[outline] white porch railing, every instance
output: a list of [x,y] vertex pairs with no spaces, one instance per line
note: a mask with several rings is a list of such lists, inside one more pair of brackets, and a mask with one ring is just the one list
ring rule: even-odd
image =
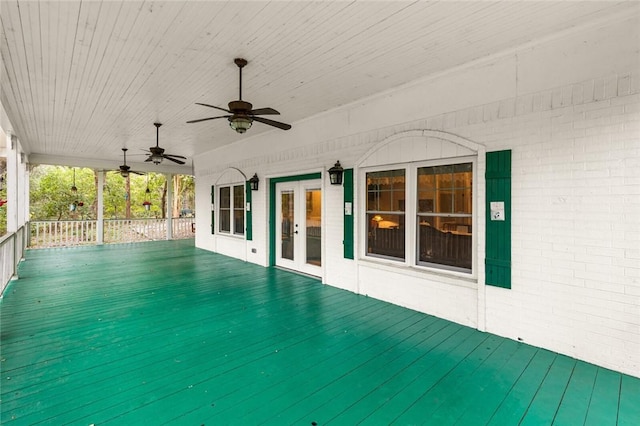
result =
[[2,295],[8,283],[17,273],[18,264],[23,257],[28,241],[28,234],[26,231],[28,228],[28,223],[18,229],[15,233],[6,234],[0,238],[0,295]]
[[[96,220],[77,220],[75,221],[31,221],[30,226],[30,248],[40,248],[63,247],[97,244],[97,225]],[[111,219],[104,221],[104,228],[103,239],[104,243],[120,243],[162,240],[167,238],[167,219]],[[172,218],[172,239],[179,239],[190,238],[194,236],[194,218]]]

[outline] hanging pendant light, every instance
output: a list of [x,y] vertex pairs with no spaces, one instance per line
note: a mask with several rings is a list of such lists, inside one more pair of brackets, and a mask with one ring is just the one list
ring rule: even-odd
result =
[[73,186],[71,187],[71,191],[75,193],[77,193],[76,180],[76,171],[74,167],[73,170]]
[[151,206],[151,202],[148,200],[150,192],[149,187],[149,176],[147,173],[146,179],[146,183],[147,183],[145,192],[146,196],[146,198],[144,202],[142,203],[146,211],[149,211]]

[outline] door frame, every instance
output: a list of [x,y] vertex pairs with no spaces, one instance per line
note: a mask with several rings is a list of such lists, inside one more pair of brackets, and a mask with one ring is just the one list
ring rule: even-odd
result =
[[[322,252],[322,238],[309,237],[309,230],[321,227],[323,222],[315,220],[310,224],[308,213],[309,194],[316,193],[315,197],[321,196],[315,205],[315,214],[322,215],[322,179],[313,180],[302,180],[276,183],[276,225],[275,229],[276,235],[276,266],[295,271],[315,277],[322,277],[322,266],[321,262]],[[293,215],[290,219],[288,232],[292,232],[289,238],[293,244],[289,248],[290,252],[284,257],[284,230],[283,215],[284,209],[283,201],[284,194],[288,194],[291,203],[288,207]],[[309,256],[313,257],[316,261],[320,260],[320,263],[313,262]],[[309,225],[315,228],[308,228]]]
[[[274,178],[269,178],[269,266],[275,266],[276,264],[276,214],[276,205],[277,199],[276,188],[276,184],[284,182],[288,182],[310,180],[322,180],[322,172],[315,172],[317,173],[312,173]],[[323,189],[323,181],[320,188]]]

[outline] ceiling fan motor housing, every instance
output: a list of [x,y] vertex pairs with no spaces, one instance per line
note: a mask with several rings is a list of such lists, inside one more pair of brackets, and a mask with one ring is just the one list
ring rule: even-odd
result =
[[228,103],[229,109],[230,111],[237,114],[240,113],[248,114],[252,109],[252,104],[248,102],[241,100],[235,100],[237,101],[232,101]]
[[254,111],[252,104],[242,100],[242,68],[248,64],[247,60],[240,58],[235,58],[234,63],[239,67],[239,99],[228,103],[228,110],[217,106],[197,102],[196,104],[224,111],[232,115],[227,115],[187,121],[187,123],[193,123],[222,118],[227,118],[232,129],[241,134],[246,132],[252,125],[253,121],[256,121],[285,130],[288,130],[292,127],[288,124],[279,122],[258,116],[263,115],[279,115],[280,113],[272,108],[260,108]]

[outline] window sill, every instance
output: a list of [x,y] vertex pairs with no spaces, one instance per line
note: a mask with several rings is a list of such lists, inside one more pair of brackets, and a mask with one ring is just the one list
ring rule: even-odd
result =
[[245,235],[240,235],[222,232],[219,232],[215,235],[219,236],[223,236],[222,237],[234,239],[239,240],[243,240],[245,239]]
[[477,289],[477,278],[472,275],[459,272],[449,271],[442,271],[415,266],[409,266],[403,263],[366,258],[359,258],[359,266],[364,266],[389,272],[392,272],[418,278],[427,279],[449,285],[464,287],[472,289]]

